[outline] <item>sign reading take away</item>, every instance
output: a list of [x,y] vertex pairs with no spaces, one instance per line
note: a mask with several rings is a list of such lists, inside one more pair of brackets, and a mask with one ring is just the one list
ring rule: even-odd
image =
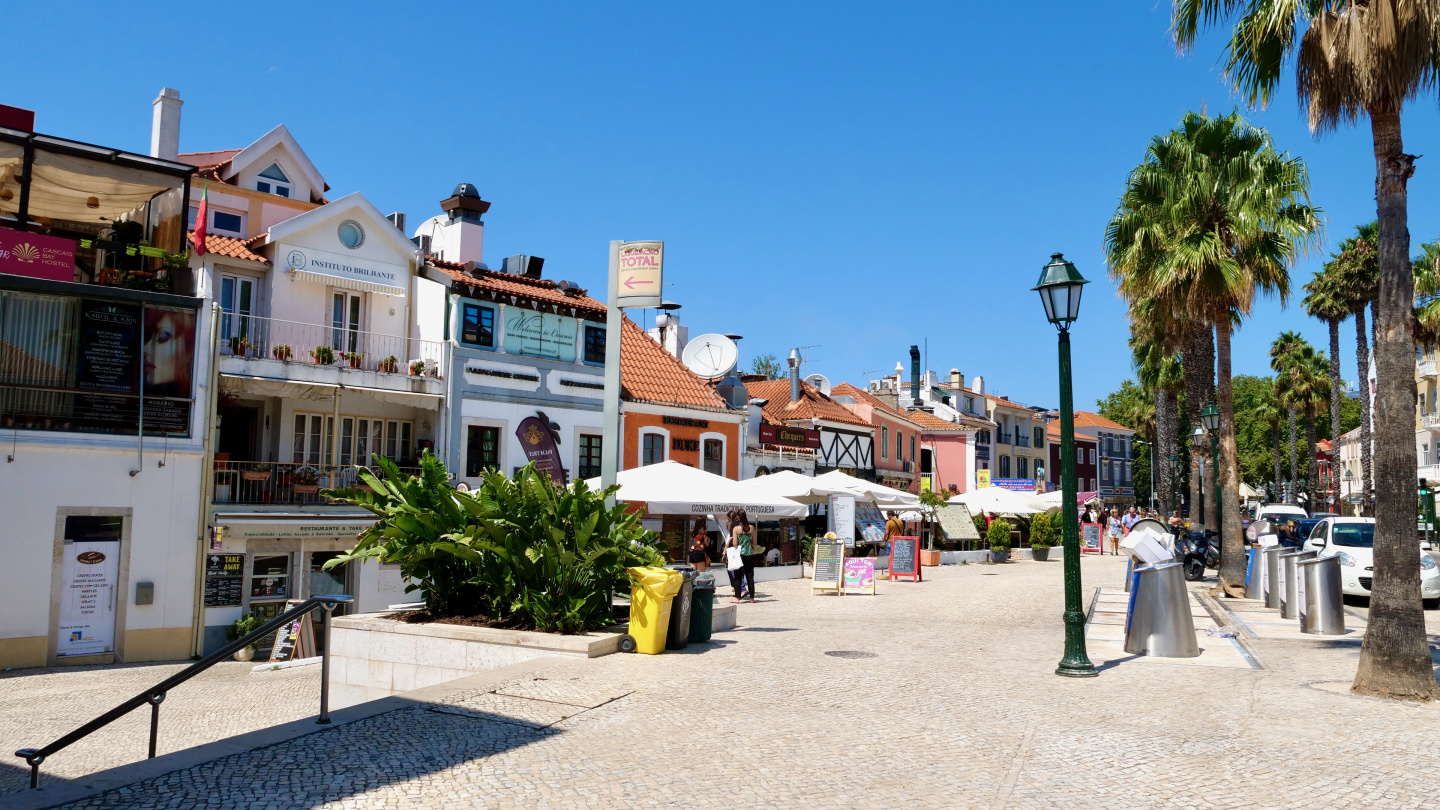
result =
[[663,288],[663,261],[664,243],[660,241],[639,241],[620,244],[618,248],[618,275],[616,281],[617,287],[613,292],[612,298],[618,307],[652,308],[661,305]]

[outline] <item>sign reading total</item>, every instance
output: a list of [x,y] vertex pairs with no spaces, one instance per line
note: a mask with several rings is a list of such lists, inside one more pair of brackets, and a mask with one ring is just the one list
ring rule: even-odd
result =
[[0,228],[0,272],[37,278],[69,282],[74,282],[76,243],[68,239]]
[[618,270],[617,289],[613,291],[613,299],[619,307],[658,307],[662,301],[663,283],[663,261],[664,243],[659,241],[640,241],[619,244],[617,262]]

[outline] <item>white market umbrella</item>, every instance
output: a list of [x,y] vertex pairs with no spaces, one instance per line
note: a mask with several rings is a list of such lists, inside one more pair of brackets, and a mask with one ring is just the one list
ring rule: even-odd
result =
[[880,509],[915,507],[919,504],[919,496],[854,477],[838,471],[832,471],[814,478],[815,485],[828,489],[832,488],[853,493],[859,499],[873,502]]
[[[809,507],[787,498],[742,488],[738,482],[673,461],[667,461],[620,472],[616,478],[620,488],[616,498],[626,501],[647,503],[647,512],[653,515],[722,515],[737,509],[745,511],[752,521],[788,517],[802,517],[808,514]],[[601,488],[601,479],[597,477],[586,481],[586,485],[597,491]]]
[[948,503],[965,505],[973,515],[985,512],[1027,515],[1047,511],[1052,507],[1037,496],[1008,490],[993,486],[974,490],[954,496],[949,499]]
[[788,470],[784,470],[738,482],[739,486],[747,491],[762,493],[795,501],[804,504],[823,504],[828,502],[829,494],[851,494],[849,490],[835,487],[828,488],[817,484],[815,478]]

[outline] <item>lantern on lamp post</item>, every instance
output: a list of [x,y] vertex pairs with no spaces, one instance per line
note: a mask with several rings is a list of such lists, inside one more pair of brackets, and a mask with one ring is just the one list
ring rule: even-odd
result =
[[1039,293],[1047,319],[1058,328],[1060,401],[1062,528],[1064,560],[1065,622],[1065,644],[1064,655],[1056,670],[1056,674],[1069,677],[1094,677],[1098,674],[1088,657],[1085,640],[1085,616],[1081,608],[1079,528],[1075,505],[1077,496],[1070,341],[1068,328],[1077,318],[1085,280],[1072,263],[1066,261],[1061,253],[1055,253],[1042,271],[1034,291]]

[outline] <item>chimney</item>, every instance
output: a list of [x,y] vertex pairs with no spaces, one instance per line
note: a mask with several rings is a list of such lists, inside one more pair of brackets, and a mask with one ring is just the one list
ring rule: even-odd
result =
[[964,388],[965,379],[963,374],[957,369],[952,368],[949,373],[950,377],[950,383],[958,390]]
[[432,217],[419,225],[412,236],[417,237],[429,236],[431,244],[430,253],[446,261],[461,264],[472,261],[479,265],[483,263],[483,247],[484,225],[482,218],[492,204],[481,198],[475,186],[469,183],[460,183],[453,189],[452,196],[439,203],[444,214]]
[[984,381],[982,376],[977,375],[973,378],[972,389],[976,394],[985,395]]
[[800,367],[800,355],[798,349],[792,349],[788,356],[787,361],[790,371],[790,402],[798,402],[800,395],[800,379],[799,375]]
[[921,373],[920,369],[921,361],[921,357],[919,349],[917,345],[912,345],[909,350],[911,362],[911,393],[914,405],[918,407],[922,404],[921,399]]
[[159,95],[152,103],[153,111],[150,156],[170,161],[178,160],[179,135],[182,103],[177,90],[166,87],[161,90]]

